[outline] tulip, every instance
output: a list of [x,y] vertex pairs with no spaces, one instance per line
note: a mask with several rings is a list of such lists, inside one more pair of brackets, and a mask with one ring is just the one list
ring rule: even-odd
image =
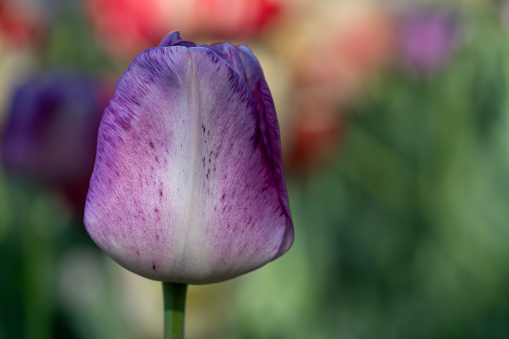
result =
[[158,46],[140,53],[120,79],[114,95],[104,113],[99,130],[96,161],[86,202],[84,221],[89,235],[103,251],[124,267],[147,278],[163,281],[166,338],[183,338],[183,317],[187,284],[201,284],[223,281],[251,271],[279,257],[290,248],[294,236],[283,170],[278,122],[272,98],[258,61],[246,46],[235,47],[227,43],[201,46],[181,39],[178,32],[172,32]]
[[83,75],[60,71],[34,76],[14,91],[6,125],[2,135],[1,151],[3,165],[8,172],[62,192],[71,204],[82,215],[90,177],[94,166],[97,133],[100,120],[109,98],[109,92],[102,82]]
[[291,246],[294,235],[283,171],[278,122],[272,98],[258,61],[247,47],[227,44],[200,45],[181,40],[178,32],[172,32],[158,46],[140,53],[120,79],[114,95],[104,113],[99,130],[96,161],[90,184],[85,210],[85,226],[93,241],[107,254],[126,269],[150,279],[183,284],[201,284],[223,281],[254,270],[284,254]]
[[413,8],[403,13],[399,27],[400,33],[400,41],[402,57],[407,66],[418,75],[424,75],[436,73],[439,70],[447,63],[456,47],[459,39],[459,24],[457,16],[454,12],[439,8],[423,9]]

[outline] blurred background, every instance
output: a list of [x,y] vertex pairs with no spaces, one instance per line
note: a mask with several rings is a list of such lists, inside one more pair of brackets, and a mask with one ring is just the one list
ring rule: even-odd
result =
[[249,45],[260,59],[275,100],[280,121],[285,168],[296,234],[294,246],[285,256],[252,273],[224,283],[188,288],[187,338],[268,338],[272,339],[327,338],[370,339],[442,338],[509,339],[509,126],[509,1],[472,0],[440,1],[295,0],[0,0],[0,338],[162,338],[162,293],[160,284],[127,272],[99,251],[86,234],[82,221],[84,201],[93,164],[98,123],[119,78],[136,54],[156,44],[170,31],[180,29],[183,39],[206,43],[222,41]]

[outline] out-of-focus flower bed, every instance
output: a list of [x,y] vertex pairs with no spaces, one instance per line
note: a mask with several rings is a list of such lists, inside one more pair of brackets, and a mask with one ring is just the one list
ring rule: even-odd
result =
[[505,179],[509,174],[509,1],[361,1],[261,0],[257,1],[5,0],[0,2],[0,132],[2,164],[0,174],[0,338],[157,338],[162,336],[162,295],[160,284],[129,273],[100,253],[83,229],[83,179],[86,186],[94,151],[97,120],[116,82],[136,53],[157,44],[170,30],[178,29],[186,39],[210,43],[223,40],[249,45],[259,58],[275,100],[280,121],[284,159],[296,236],[291,252],[264,268],[229,282],[189,288],[187,338],[509,338],[509,188]]

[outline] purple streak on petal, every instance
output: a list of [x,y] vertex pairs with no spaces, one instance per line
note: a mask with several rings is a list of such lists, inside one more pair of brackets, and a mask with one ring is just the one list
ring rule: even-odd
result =
[[230,44],[226,43],[217,43],[219,44],[207,45],[203,45],[200,47],[208,48],[216,53],[229,64],[232,68],[236,70],[245,82],[247,83],[246,71],[243,64],[238,51],[236,47]]
[[184,40],[181,39],[179,31],[174,31],[170,33],[160,42],[159,47],[170,47],[175,46],[192,47],[196,47],[196,44],[192,42]]
[[[151,48],[137,56],[119,82],[114,96],[105,112],[99,133],[98,151],[85,211],[85,225],[92,239],[108,254],[123,266],[146,277],[159,280],[199,284],[225,280],[258,268],[286,251],[294,239],[282,169],[277,122],[272,105],[265,111],[270,94],[259,78],[254,82],[259,88],[255,97],[238,73],[214,52],[202,47]],[[255,101],[258,96],[265,101],[262,114]],[[263,118],[265,128],[259,128]]]

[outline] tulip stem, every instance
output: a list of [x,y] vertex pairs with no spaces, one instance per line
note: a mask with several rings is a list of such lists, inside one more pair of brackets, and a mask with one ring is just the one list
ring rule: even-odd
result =
[[168,282],[163,282],[164,308],[164,339],[184,339],[184,322],[185,304],[187,284],[172,283]]

